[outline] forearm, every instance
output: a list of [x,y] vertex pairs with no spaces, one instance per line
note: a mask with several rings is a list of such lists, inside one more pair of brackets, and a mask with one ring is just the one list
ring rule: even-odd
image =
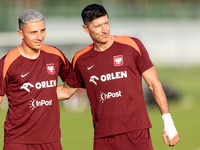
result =
[[70,98],[78,89],[79,88],[75,88],[70,86],[65,83],[63,85],[59,86],[57,86],[57,92],[58,100],[66,100]]
[[151,68],[145,71],[142,75],[148,86],[151,91],[152,94],[158,106],[161,113],[162,114],[169,113],[169,110],[166,96],[162,87],[162,85],[159,79],[155,69],[156,68],[152,67]]
[[178,137],[177,133],[178,133],[175,126],[170,113],[169,114],[169,110],[166,96],[162,87],[161,83],[160,82],[156,82],[158,83],[154,86],[156,87],[150,87],[151,90],[155,100],[157,104],[162,115],[162,117],[164,125],[164,130],[163,137],[166,145],[167,143],[166,136],[170,137],[169,138],[169,140],[171,140],[175,137],[176,141],[175,144],[172,144],[172,141],[170,142],[170,146],[174,146],[178,141]]
[[164,127],[163,138],[166,146],[167,144],[167,136],[169,137],[170,141],[170,146],[172,146],[176,145],[179,139],[179,137],[178,135],[172,119],[170,114],[169,111],[167,100],[164,90],[163,90],[161,82],[160,82],[155,69],[154,67],[153,67],[149,69],[142,74],[144,78],[144,79],[148,85],[149,89],[150,89],[157,104],[162,115],[162,118],[164,123]]
[[153,83],[155,84],[150,85],[149,88],[150,89],[155,100],[157,104],[162,115],[168,113],[169,113],[168,103],[167,100],[164,90],[163,90],[161,82],[158,80],[155,82]]

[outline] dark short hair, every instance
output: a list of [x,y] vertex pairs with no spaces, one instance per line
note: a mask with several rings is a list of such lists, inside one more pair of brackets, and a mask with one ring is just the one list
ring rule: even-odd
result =
[[103,6],[98,4],[91,4],[87,6],[83,9],[81,16],[82,16],[83,23],[86,25],[95,19],[103,16],[108,15],[107,12]]

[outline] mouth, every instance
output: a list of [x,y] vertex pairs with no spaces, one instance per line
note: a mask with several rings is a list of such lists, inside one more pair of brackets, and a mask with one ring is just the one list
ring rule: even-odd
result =
[[100,35],[104,38],[107,38],[108,36],[108,34],[107,34]]
[[42,45],[43,42],[42,41],[40,42],[36,42],[34,43],[38,46]]

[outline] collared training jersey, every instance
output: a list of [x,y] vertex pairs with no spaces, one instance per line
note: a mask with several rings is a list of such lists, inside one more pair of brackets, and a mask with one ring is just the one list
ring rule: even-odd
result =
[[88,97],[90,101],[93,118],[93,123],[95,131],[94,138],[97,138],[124,133],[139,129],[150,128],[151,126],[147,112],[143,94],[142,85],[142,81],[141,74],[145,71],[153,66],[153,65],[144,46],[138,39],[125,36],[115,36],[113,44],[106,50],[102,52],[95,51],[92,45],[76,53],[73,59],[73,65],[66,79],[66,82],[71,85],[77,87],[86,87]]
[[32,144],[45,143],[52,142],[60,140],[61,133],[60,132],[60,116],[58,99],[56,91],[57,87],[58,75],[64,80],[68,72],[70,65],[69,61],[66,58],[61,51],[54,47],[42,45],[39,55],[37,59],[29,59],[22,56],[19,51],[19,47],[12,50],[5,56],[0,60],[0,64],[1,68],[0,71],[1,75],[0,84],[0,95],[6,95],[8,99],[9,105],[4,126],[5,130],[5,138],[4,143],[25,143]]

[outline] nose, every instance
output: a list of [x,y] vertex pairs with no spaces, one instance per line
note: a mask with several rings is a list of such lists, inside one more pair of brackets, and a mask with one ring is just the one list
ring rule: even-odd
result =
[[102,32],[105,32],[106,34],[107,30],[107,29],[105,25],[103,25],[102,28]]
[[40,32],[38,32],[37,37],[38,40],[42,40],[43,38],[42,33]]

